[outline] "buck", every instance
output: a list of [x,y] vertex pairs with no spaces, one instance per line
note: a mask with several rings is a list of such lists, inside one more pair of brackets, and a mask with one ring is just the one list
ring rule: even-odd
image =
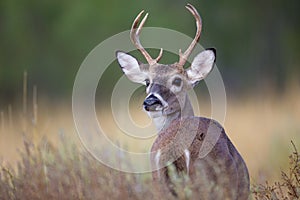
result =
[[189,3],[186,7],[192,14],[196,20],[196,25],[197,29],[195,37],[185,52],[183,53],[179,49],[179,61],[168,65],[158,63],[163,52],[162,48],[157,58],[153,59],[140,43],[139,36],[142,28],[147,18],[147,13],[138,26],[143,11],[139,13],[133,23],[130,34],[131,41],[147,60],[147,64],[142,63],[132,56],[122,51],[117,51],[116,56],[119,63],[124,73],[131,81],[145,85],[147,96],[143,103],[143,108],[153,120],[159,132],[158,136],[151,148],[151,161],[153,169],[152,175],[155,183],[160,187],[164,187],[174,195],[177,195],[170,177],[170,170],[168,170],[168,164],[173,164],[178,174],[186,174],[197,187],[198,194],[201,194],[200,199],[248,199],[249,195],[249,177],[247,167],[241,156],[226,134],[222,126],[217,122],[211,119],[194,116],[193,108],[188,97],[187,91],[193,88],[199,81],[204,79],[212,69],[214,65],[216,57],[216,50],[212,48],[207,49],[199,53],[193,60],[190,67],[185,69],[184,65],[198,41],[200,37],[202,26],[202,20],[196,9]]

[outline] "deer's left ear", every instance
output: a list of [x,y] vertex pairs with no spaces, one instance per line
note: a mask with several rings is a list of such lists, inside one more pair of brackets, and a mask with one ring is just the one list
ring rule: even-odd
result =
[[186,70],[188,79],[192,86],[195,86],[198,82],[206,77],[212,69],[214,65],[216,58],[216,51],[214,48],[211,48],[207,49],[198,54],[194,59],[190,67]]
[[121,51],[117,51],[116,54],[117,59],[120,66],[121,66],[122,70],[127,77],[127,78],[133,82],[144,84],[144,82],[147,77],[146,73],[143,71],[141,69],[137,60],[137,59],[130,55]]

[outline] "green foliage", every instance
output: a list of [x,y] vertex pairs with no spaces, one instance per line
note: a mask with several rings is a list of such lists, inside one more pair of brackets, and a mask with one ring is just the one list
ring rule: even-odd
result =
[[[0,4],[0,83],[1,96],[9,101],[16,95],[23,72],[26,68],[31,76],[30,80],[36,84],[47,94],[70,94],[75,75],[81,63],[88,53],[100,42],[117,33],[129,29],[133,19],[140,10],[144,9],[151,14],[146,26],[154,26],[170,28],[181,32],[193,37],[195,29],[194,21],[184,7],[186,1],[151,1],[143,0],[130,2],[117,0],[107,1],[97,1],[93,0],[83,1],[72,1],[64,0],[60,1],[8,0],[2,0]],[[288,2],[278,0],[274,1],[265,1],[258,3],[254,1],[199,1],[193,0],[189,2],[196,6],[203,18],[203,33],[200,43],[206,47],[215,46],[218,50],[218,64],[229,82],[234,81],[241,82],[238,86],[243,88],[247,84],[253,87],[253,76],[260,78],[257,84],[260,88],[262,80],[273,83],[283,84],[291,72],[299,72],[299,64],[298,55],[300,43],[299,37],[300,31],[298,27],[300,17],[298,12],[300,3],[296,0],[292,0]],[[176,62],[173,59],[165,62]],[[252,76],[247,76],[250,72]]]

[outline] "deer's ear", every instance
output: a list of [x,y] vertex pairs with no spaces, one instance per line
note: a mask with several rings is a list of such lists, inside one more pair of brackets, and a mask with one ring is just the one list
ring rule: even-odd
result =
[[131,82],[141,83],[143,84],[146,78],[147,78],[146,73],[142,71],[137,60],[137,59],[130,55],[121,51],[117,51],[116,54],[117,59],[119,64],[122,69],[122,70],[129,80],[133,81]]
[[214,48],[210,48],[203,51],[196,56],[193,61],[191,65],[191,67],[186,70],[188,79],[193,86],[197,84],[198,82],[206,77],[212,69],[214,65],[216,57],[216,51]]

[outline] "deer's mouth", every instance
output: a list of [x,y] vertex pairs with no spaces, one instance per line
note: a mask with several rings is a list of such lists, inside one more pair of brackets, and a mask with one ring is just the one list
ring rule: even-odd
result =
[[162,111],[163,109],[162,105],[158,104],[154,104],[156,105],[146,106],[144,104],[144,109],[148,112]]
[[162,112],[164,110],[168,107],[167,103],[159,96],[154,94],[151,94],[144,100],[143,104],[143,108],[144,106],[145,111],[150,112]]

